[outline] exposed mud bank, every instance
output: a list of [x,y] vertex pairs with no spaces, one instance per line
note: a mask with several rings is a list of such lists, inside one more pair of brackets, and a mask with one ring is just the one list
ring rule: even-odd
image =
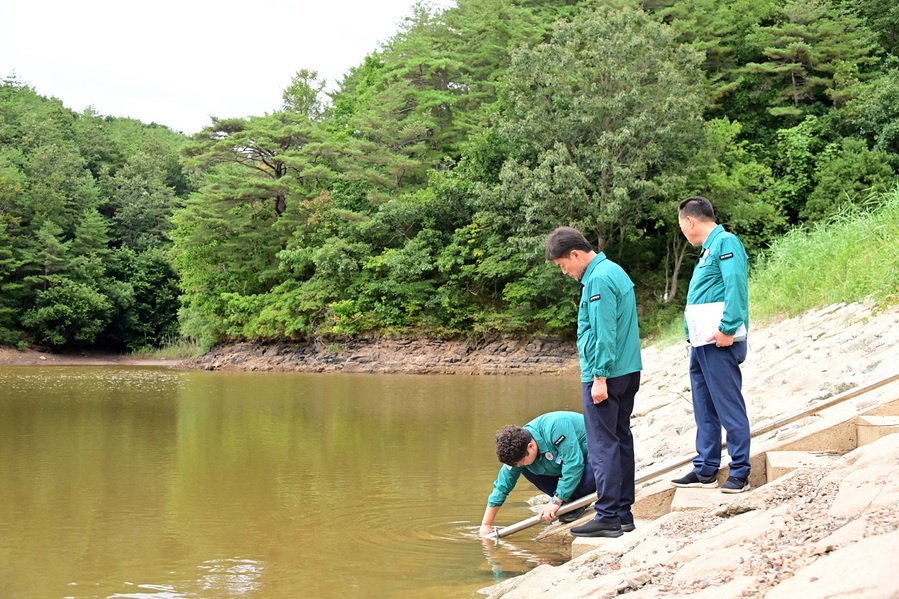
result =
[[7,347],[0,347],[0,365],[15,366],[47,366],[51,365],[70,366],[82,365],[87,366],[125,365],[156,366],[179,366],[182,361],[178,359],[158,359],[134,358],[126,355],[94,352],[75,352],[57,353],[32,349],[19,350]]
[[486,342],[429,340],[376,339],[331,343],[274,344],[244,343],[218,347],[198,358],[183,361],[180,367],[214,370],[282,371],[326,373],[501,375],[528,374],[568,374],[577,372],[578,366],[575,346],[572,341],[558,339],[520,340],[505,339]]

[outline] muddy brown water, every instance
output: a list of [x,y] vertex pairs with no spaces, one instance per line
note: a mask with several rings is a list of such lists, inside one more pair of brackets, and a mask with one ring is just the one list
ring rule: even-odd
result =
[[[579,408],[580,387],[576,376],[477,377],[473,376],[334,375],[202,372],[131,366],[0,366],[0,598],[222,598],[479,598],[477,590],[546,563],[559,564],[568,557],[560,549],[531,540],[537,529],[521,532],[497,544],[478,540],[476,532],[498,465],[493,450],[493,435],[503,424],[521,424],[544,411]],[[525,501],[537,493],[523,480],[499,514],[498,524],[511,524],[532,516]]]

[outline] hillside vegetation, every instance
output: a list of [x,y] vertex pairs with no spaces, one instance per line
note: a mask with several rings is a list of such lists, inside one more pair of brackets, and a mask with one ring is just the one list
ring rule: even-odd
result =
[[677,323],[695,254],[677,227],[676,205],[689,194],[707,195],[727,228],[739,234],[751,255],[753,312],[756,318],[795,313],[807,304],[896,296],[896,196],[899,155],[899,12],[893,0],[738,0],[726,4],[708,0],[458,0],[456,6],[437,12],[419,4],[392,38],[363,58],[330,93],[311,66],[299,64],[276,112],[245,118],[214,117],[204,130],[190,138],[157,125],[67,110],[60,99],[39,97],[26,83],[10,76],[0,87],[0,344],[132,351],[180,344],[197,349],[232,341],[282,341],[379,336],[431,338],[571,335],[579,289],[543,259],[542,238],[557,225],[573,225],[628,270],[638,287],[643,334],[656,337]]
[[763,319],[780,316],[794,316],[810,308],[869,299],[881,306],[895,304],[899,299],[899,189],[882,197],[883,206],[869,210],[850,209],[831,218],[830,222],[796,228],[774,242],[772,248],[761,255],[750,279],[750,293],[755,317]]

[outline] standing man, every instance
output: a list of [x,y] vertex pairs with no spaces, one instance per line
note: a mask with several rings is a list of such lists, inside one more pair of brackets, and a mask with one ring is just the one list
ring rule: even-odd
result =
[[[541,509],[540,520],[553,520],[562,504],[595,493],[595,478],[587,460],[587,444],[584,420],[580,414],[568,411],[558,411],[541,415],[522,427],[511,425],[504,426],[496,435],[496,453],[499,461],[505,464],[500,470],[490,494],[480,528],[480,536],[490,536],[493,532],[493,523],[499,509],[522,475],[544,493],[552,497],[551,501]],[[580,517],[587,508],[569,512],[559,517],[560,521],[569,523]]]
[[571,227],[560,227],[549,234],[546,240],[546,258],[560,267],[563,273],[580,282],[582,288],[578,313],[577,340],[582,386],[582,400],[588,447],[588,457],[595,476],[597,498],[594,519],[570,530],[574,536],[603,537],[617,537],[634,529],[634,520],[631,510],[635,497],[635,462],[633,436],[629,425],[635,396],[639,388],[642,365],[634,286],[630,278],[619,265],[611,261],[601,252],[597,254],[584,236]]
[[692,344],[689,369],[696,426],[696,456],[693,461],[693,470],[684,477],[670,481],[676,487],[718,487],[717,474],[721,459],[722,440],[721,427],[725,429],[730,458],[729,477],[720,490],[725,493],[739,493],[749,489],[750,459],[750,426],[742,391],[742,378],[740,366],[747,356],[746,334],[748,327],[748,257],[740,240],[716,223],[715,213],[708,199],[698,196],[687,198],[680,203],[678,213],[681,230],[690,244],[702,248],[690,282],[687,299],[688,306],[723,302],[723,312],[716,330],[704,339],[691,339],[688,327],[687,338]]

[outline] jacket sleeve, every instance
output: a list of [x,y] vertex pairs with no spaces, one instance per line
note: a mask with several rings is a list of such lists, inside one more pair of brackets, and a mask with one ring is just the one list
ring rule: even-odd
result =
[[733,335],[741,325],[745,325],[748,313],[748,262],[745,250],[739,239],[731,234],[722,239],[718,254],[718,261],[724,287],[724,310],[720,326],[721,332],[728,335]]
[[608,377],[617,359],[616,351],[617,325],[617,291],[605,277],[600,276],[591,280],[586,296],[588,304],[587,309],[591,333],[594,337],[592,356],[588,356],[592,365],[593,376]]
[[497,507],[503,505],[509,493],[514,489],[523,468],[519,467],[510,467],[505,465],[501,467],[493,486],[493,490],[489,496],[487,503],[489,507]]

